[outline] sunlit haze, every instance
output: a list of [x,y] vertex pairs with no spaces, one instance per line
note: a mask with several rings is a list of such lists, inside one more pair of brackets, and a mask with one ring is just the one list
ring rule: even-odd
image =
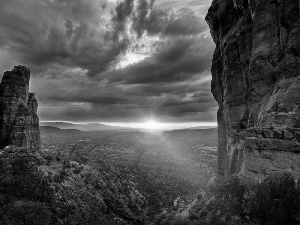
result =
[[198,123],[194,122],[188,123],[168,123],[158,122],[151,120],[150,120],[143,123],[103,123],[106,125],[131,128],[139,129],[147,131],[153,131],[172,130],[182,129],[195,128],[199,128],[204,127],[202,128],[213,127],[217,127],[217,123]]
[[156,131],[178,130],[183,129],[195,128],[199,129],[204,128],[217,127],[217,123],[211,122],[204,122],[196,123],[198,122],[177,123],[168,123],[158,122],[152,119],[149,120],[144,122],[134,123],[117,122],[113,122],[109,123],[105,122],[90,122],[82,123],[66,121],[41,121],[41,123],[62,123],[78,125],[87,125],[92,124],[105,125],[114,127],[129,128],[145,131],[155,132]]

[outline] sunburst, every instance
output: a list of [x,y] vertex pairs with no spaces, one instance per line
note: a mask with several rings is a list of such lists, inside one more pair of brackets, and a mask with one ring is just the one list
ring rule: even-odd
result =
[[164,125],[163,127],[163,124],[156,121],[152,119],[149,120],[142,124],[142,127],[147,130],[159,130],[163,129]]

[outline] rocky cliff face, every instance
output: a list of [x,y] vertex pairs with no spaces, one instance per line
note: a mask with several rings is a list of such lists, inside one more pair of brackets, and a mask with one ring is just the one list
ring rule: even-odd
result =
[[213,59],[212,72],[212,92],[219,105],[218,115],[219,135],[218,160],[218,174],[225,176],[236,173],[259,179],[263,178],[266,174],[288,171],[292,172],[295,177],[300,178],[300,33],[299,0],[214,0],[206,16],[216,47]]
[[24,66],[16,66],[13,70],[4,73],[0,86],[0,149],[8,145],[14,145],[18,147],[23,147],[31,149],[39,149],[40,145],[39,120],[37,113],[37,107],[38,105],[36,100],[34,94],[29,92],[30,69]]

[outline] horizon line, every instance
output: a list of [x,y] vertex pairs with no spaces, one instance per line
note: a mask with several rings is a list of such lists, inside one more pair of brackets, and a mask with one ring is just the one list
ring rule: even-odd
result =
[[[78,125],[83,125],[96,124],[109,126],[126,128],[141,129],[145,129],[145,124],[147,124],[147,122],[135,122],[137,123],[129,122],[82,122],[62,121],[40,121],[40,123],[64,123]],[[168,129],[183,129],[201,127],[209,127],[213,128],[218,126],[217,122],[163,122],[155,122],[160,126],[156,129],[161,130]]]

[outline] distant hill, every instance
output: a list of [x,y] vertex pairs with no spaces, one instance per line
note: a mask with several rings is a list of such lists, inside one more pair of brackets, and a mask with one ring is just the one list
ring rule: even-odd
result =
[[54,127],[62,129],[74,129],[82,131],[96,131],[113,130],[113,131],[120,130],[131,130],[130,128],[126,128],[114,126],[111,126],[98,123],[87,123],[77,124],[65,122],[40,122],[40,126],[47,126]]
[[63,129],[51,126],[40,126],[40,134],[42,143],[54,143],[58,142],[68,144],[78,141],[83,140],[90,140],[94,141],[107,136],[114,135],[115,135],[121,132],[118,130],[111,130],[89,131],[83,131],[75,129]]
[[217,129],[217,127],[215,126],[199,126],[195,127],[187,128],[190,130],[206,129]]
[[40,126],[40,132],[43,133],[48,133],[63,134],[67,134],[71,136],[72,135],[77,134],[81,134],[85,133],[81,131],[76,129],[64,129],[56,127],[50,126]]

